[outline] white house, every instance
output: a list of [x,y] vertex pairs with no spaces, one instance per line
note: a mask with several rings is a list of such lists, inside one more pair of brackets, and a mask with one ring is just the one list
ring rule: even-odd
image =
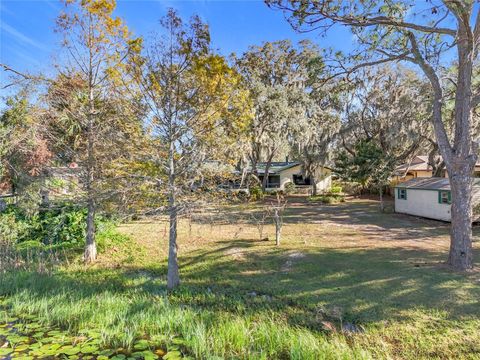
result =
[[[296,185],[296,187],[310,187],[312,186],[310,178],[304,176],[304,172],[302,170],[302,166],[300,162],[287,162],[272,162],[268,172],[267,191],[284,190],[287,183],[292,183]],[[330,168],[326,167],[321,167],[318,171],[318,176],[316,186],[318,192],[326,191],[330,189],[332,181],[332,172]],[[260,181],[264,180],[266,163],[259,163],[257,166],[257,170]]]
[[[451,222],[451,195],[449,178],[415,178],[399,184],[395,186],[395,212],[413,215],[422,217]],[[474,179],[473,194],[473,205],[480,203],[480,179]]]

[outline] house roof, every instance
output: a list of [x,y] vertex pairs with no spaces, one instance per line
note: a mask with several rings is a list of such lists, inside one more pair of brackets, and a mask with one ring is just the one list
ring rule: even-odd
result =
[[431,171],[432,169],[431,165],[428,162],[428,156],[416,156],[410,163],[406,163],[399,166],[395,169],[396,174],[397,173],[403,173],[406,171]]
[[[411,179],[405,182],[397,184],[395,187],[398,188],[417,189],[430,190],[451,190],[450,185],[449,178],[431,177],[433,178],[417,178]],[[480,178],[475,178],[473,186],[475,192],[480,193]]]
[[[406,163],[399,166],[395,169],[395,173],[398,174],[402,174],[406,172],[407,171],[432,171],[432,167],[429,163],[429,157],[426,155],[418,155],[420,156],[415,156],[415,157],[410,163]],[[437,156],[435,160],[440,160],[440,162],[442,158],[441,156]],[[480,167],[480,161],[477,161],[476,166],[475,164],[476,167]]]
[[[300,162],[294,161],[292,162],[272,162],[269,169],[269,174],[277,174],[283,171],[291,168],[296,166],[300,166],[301,164]],[[267,163],[265,162],[261,162],[257,164],[257,170],[259,174],[264,174],[265,172]]]

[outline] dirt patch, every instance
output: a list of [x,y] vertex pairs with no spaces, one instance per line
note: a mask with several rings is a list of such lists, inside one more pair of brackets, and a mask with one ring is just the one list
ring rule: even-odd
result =
[[287,273],[291,271],[295,263],[300,260],[306,257],[306,254],[296,251],[292,252],[287,255],[287,259],[280,269],[281,272],[283,272]]
[[237,248],[233,247],[235,248],[230,248],[224,251],[224,254],[231,257],[232,259],[237,260],[245,260],[246,258],[244,251],[242,248]]

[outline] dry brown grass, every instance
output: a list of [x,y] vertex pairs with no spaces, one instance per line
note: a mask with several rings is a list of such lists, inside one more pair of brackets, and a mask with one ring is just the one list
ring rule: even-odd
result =
[[[449,225],[442,222],[393,213],[379,213],[377,201],[365,199],[353,199],[345,203],[334,205],[322,205],[308,202],[304,197],[291,197],[285,214],[282,232],[282,248],[288,249],[317,248],[348,249],[364,249],[387,248],[415,249],[447,253],[449,245]],[[179,221],[179,253],[188,253],[205,248],[216,247],[229,241],[242,240],[256,242],[260,245],[273,245],[275,230],[272,219],[266,217],[262,240],[257,226],[263,206],[268,206],[268,200],[262,203],[224,207],[202,212]],[[158,217],[129,223],[119,226],[121,232],[131,237],[135,242],[135,246],[144,250],[152,261],[159,261],[167,257],[168,241],[168,223],[166,218]],[[475,240],[478,240],[478,231],[475,231]],[[263,242],[267,237],[270,242]],[[106,254],[104,260],[110,257]]]

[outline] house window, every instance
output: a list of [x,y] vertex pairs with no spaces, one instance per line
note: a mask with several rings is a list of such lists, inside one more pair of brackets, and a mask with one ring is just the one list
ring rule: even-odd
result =
[[293,183],[296,185],[311,185],[310,178],[308,177],[304,177],[303,175],[299,174],[294,174],[293,177]]
[[271,175],[269,176],[268,177],[268,182],[267,187],[270,188],[276,188],[280,187],[280,176],[278,175]]
[[451,192],[449,191],[439,191],[438,200],[440,204],[451,204]]
[[408,200],[407,199],[407,191],[408,190],[399,188],[398,191],[398,199]]

